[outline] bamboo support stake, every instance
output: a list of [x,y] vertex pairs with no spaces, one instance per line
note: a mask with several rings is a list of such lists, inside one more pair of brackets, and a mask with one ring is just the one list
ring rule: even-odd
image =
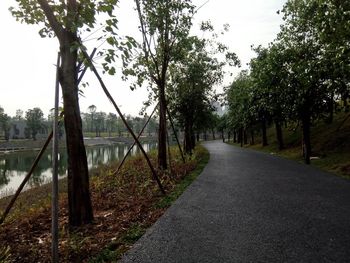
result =
[[60,57],[60,53],[58,53],[57,64],[55,92],[54,113],[53,132],[52,163],[53,167],[52,180],[52,235],[52,245],[51,249],[52,257],[52,263],[59,263],[58,250],[58,208],[59,210],[58,203],[58,161],[58,114],[59,108],[58,110],[59,104],[59,77]]
[[88,61],[90,68],[96,76],[103,90],[107,97],[113,105],[123,122],[129,132],[130,133],[140,149],[146,160],[151,170],[153,178],[157,183],[159,187],[161,192],[165,195],[165,191],[153,166],[150,160],[138,139],[137,138],[135,134],[128,124],[125,118],[121,112],[115,101],[109,92],[107,88],[97,70],[90,59],[86,51],[82,49],[82,52],[86,60]]
[[[136,144],[136,141],[134,141],[130,148],[129,148],[127,153],[125,155],[123,159],[119,165],[117,169],[113,174],[116,175],[118,174],[125,161],[127,157],[130,153],[133,148]],[[157,104],[153,111],[146,122],[143,127],[139,133],[138,137],[136,138],[139,139],[141,135],[142,135],[144,130],[148,124],[152,117],[158,105],[159,104]]]
[[166,135],[168,152],[169,167],[170,169],[171,178],[174,178],[173,173],[172,164],[171,151],[170,147],[169,134],[167,129]]
[[44,145],[38,154],[33,164],[32,165],[30,170],[25,177],[8,205],[5,210],[1,218],[0,219],[0,225],[2,224],[10,211],[19,195],[23,189],[25,185],[30,178],[33,172],[41,158],[50,142],[53,136],[53,132],[51,132],[46,140],[45,144]]

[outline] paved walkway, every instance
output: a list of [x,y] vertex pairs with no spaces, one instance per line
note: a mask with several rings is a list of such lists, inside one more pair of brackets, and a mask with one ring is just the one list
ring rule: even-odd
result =
[[132,248],[120,262],[184,263],[199,262],[203,263],[238,262],[350,262],[350,180],[345,180],[311,167],[263,153],[231,146],[218,141],[204,143],[211,155],[209,163],[201,175]]

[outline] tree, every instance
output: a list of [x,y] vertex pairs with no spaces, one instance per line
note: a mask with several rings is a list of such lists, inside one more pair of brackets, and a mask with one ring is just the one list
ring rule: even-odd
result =
[[3,108],[0,105],[0,126],[4,133],[4,138],[7,142],[9,139],[10,131],[11,123],[10,125],[11,118],[5,113]]
[[95,115],[97,108],[95,105],[90,105],[88,108],[89,113],[90,117],[90,132],[93,132],[94,131],[95,123]]
[[247,70],[242,70],[239,74],[228,89],[226,94],[227,98],[227,102],[229,107],[228,119],[227,121],[232,128],[238,132],[238,142],[241,143],[241,147],[247,140],[247,129],[253,129],[253,127],[259,119],[259,116],[254,107],[254,96],[252,78]]
[[26,125],[30,133],[33,140],[36,140],[36,136],[38,133],[43,127],[43,121],[44,121],[43,117],[44,115],[41,109],[39,108],[32,108],[34,109],[29,109],[26,113],[25,117],[26,121]]
[[202,120],[207,117],[213,109],[211,102],[215,96],[213,89],[214,85],[221,82],[223,75],[223,67],[225,63],[212,56],[207,50],[207,41],[196,37],[188,37],[186,56],[180,61],[172,65],[170,70],[171,74],[171,84],[169,87],[169,97],[171,97],[173,112],[184,131],[184,146],[186,153],[191,153],[195,145],[195,126],[199,132],[202,127]]
[[152,85],[153,91],[159,103],[159,119],[158,142],[158,164],[161,169],[167,169],[167,150],[166,146],[167,138],[166,134],[167,130],[166,125],[166,110],[167,106],[166,96],[167,78],[169,65],[172,61],[176,60],[178,55],[182,51],[184,39],[186,39],[192,24],[191,22],[194,11],[194,7],[189,0],[155,0],[145,1],[135,0],[137,10],[140,22],[140,29],[142,36],[142,51],[134,64],[130,67],[126,64],[124,71],[125,76],[137,76],[137,84],[141,86],[146,79],[152,82],[155,86]]
[[17,108],[16,113],[15,119],[19,121],[23,119],[23,114],[24,114],[23,110],[19,109],[18,110]]
[[327,82],[327,70],[326,65],[323,60],[324,50],[321,43],[318,39],[317,30],[313,23],[309,18],[314,15],[316,1],[305,2],[301,1],[291,0],[287,2],[282,11],[284,15],[284,23],[278,36],[277,43],[283,47],[284,66],[287,70],[288,85],[284,85],[289,94],[285,98],[289,106],[288,110],[290,118],[301,122],[302,128],[305,163],[310,164],[311,148],[311,138],[310,131],[313,120],[320,118],[327,108],[326,103],[328,99],[329,89]]
[[101,131],[104,131],[105,125],[106,113],[105,113],[101,111],[101,112],[96,113],[95,125],[96,133],[96,137],[100,137],[101,135]]
[[106,13],[108,17],[106,24],[105,32],[109,31],[112,35],[109,39],[110,43],[114,41],[115,37],[114,29],[117,21],[113,16],[113,10],[118,0],[87,0],[81,1],[71,0],[63,1],[41,0],[16,0],[18,4],[18,8],[13,8],[12,13],[19,21],[31,24],[40,24],[44,26],[39,33],[43,36],[56,36],[59,42],[61,59],[60,76],[60,83],[62,88],[64,107],[64,121],[66,133],[66,140],[68,156],[68,186],[69,222],[71,226],[78,226],[82,224],[92,222],[93,216],[89,187],[88,168],[82,130],[82,124],[78,99],[77,74],[78,49],[80,45],[79,34],[84,30],[89,31],[94,27],[97,13]]
[[112,113],[109,113],[106,120],[106,128],[110,138],[112,133],[113,132],[117,130],[118,121],[118,118],[116,114]]

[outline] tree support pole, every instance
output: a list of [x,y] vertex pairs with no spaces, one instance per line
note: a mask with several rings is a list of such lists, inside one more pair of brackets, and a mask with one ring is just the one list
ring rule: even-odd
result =
[[[127,153],[125,155],[123,159],[119,165],[117,169],[113,174],[116,175],[118,174],[124,163],[127,157],[130,153],[134,146],[136,145],[136,141],[134,141],[130,148],[129,148]],[[158,105],[159,104],[157,104],[153,111],[146,122],[143,127],[139,133],[139,136],[138,134],[137,139],[139,139],[141,135],[142,135],[144,130],[148,124],[152,117]]]
[[176,133],[174,124],[172,120],[172,118],[168,109],[168,107],[166,107],[167,114],[168,114],[171,125],[176,139],[178,146],[178,147],[180,151],[183,162],[186,163],[182,149],[178,138],[177,133]]
[[172,164],[171,151],[170,147],[169,134],[167,129],[166,133],[168,153],[169,166],[170,172],[172,178],[174,177],[173,174]]
[[137,144],[145,158],[151,170],[154,179],[157,183],[162,193],[165,195],[165,191],[152,164],[150,160],[138,139],[137,138],[135,134],[128,124],[126,120],[120,110],[115,101],[109,92],[98,72],[85,50],[81,49],[85,59],[88,61],[90,68],[96,76],[103,90],[107,97],[113,105],[129,132],[132,136],[134,140]]
[[58,248],[58,211],[59,207],[58,202],[58,138],[58,125],[59,91],[59,77],[60,57],[60,53],[58,53],[57,62],[55,93],[54,112],[53,134],[52,163],[53,167],[52,182],[52,245],[51,249],[52,257],[52,263],[59,263]]
[[[83,78],[87,70],[87,67],[84,67],[84,68],[79,76],[77,83],[78,81],[78,85],[79,84]],[[97,48],[94,48],[91,54],[90,55],[90,60],[92,60],[97,50]]]
[[25,177],[8,205],[5,210],[1,218],[0,219],[0,225],[2,224],[10,211],[19,195],[23,189],[25,185],[30,178],[33,172],[41,158],[50,142],[53,136],[53,132],[51,132],[46,140],[45,144],[44,145],[38,154],[33,164],[32,165],[30,170]]

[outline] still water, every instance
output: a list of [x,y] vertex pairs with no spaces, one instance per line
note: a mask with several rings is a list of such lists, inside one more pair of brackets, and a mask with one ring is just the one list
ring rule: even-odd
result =
[[[38,152],[34,151],[27,152],[21,152],[8,154],[0,156],[0,198],[14,193],[29,170]],[[96,167],[101,164],[105,164],[117,160],[121,160],[128,151],[129,145],[123,144],[112,144],[114,145],[109,145],[90,147],[86,148],[89,169]],[[26,189],[42,185],[51,181],[52,173],[52,162],[51,164],[52,157],[51,150],[48,150],[42,157],[25,188]],[[67,155],[65,149],[61,149],[59,155],[59,177],[62,178],[66,176],[67,164]],[[144,143],[143,148],[148,151],[156,147],[156,143]],[[135,146],[130,154],[135,155],[141,151]]]

